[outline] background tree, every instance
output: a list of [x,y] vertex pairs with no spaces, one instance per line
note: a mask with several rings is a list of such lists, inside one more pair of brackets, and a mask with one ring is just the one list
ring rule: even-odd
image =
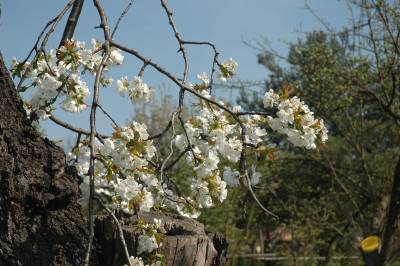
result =
[[[258,210],[247,207],[248,222],[239,226],[242,210],[233,211],[232,231],[241,230],[243,234],[235,239],[233,248],[242,252],[255,252],[257,244],[265,252],[275,252],[288,255],[294,259],[299,256],[324,256],[324,260],[317,263],[339,263],[332,260],[333,256],[357,256],[361,240],[372,235],[380,236],[381,250],[374,253],[362,252],[365,262],[369,265],[382,265],[394,260],[399,251],[399,162],[399,78],[399,3],[395,1],[347,1],[349,9],[360,18],[352,21],[352,25],[338,32],[327,26],[324,31],[306,33],[305,38],[291,44],[288,56],[280,56],[272,49],[264,47],[258,58],[259,63],[265,66],[269,72],[265,85],[266,91],[273,89],[295,94],[309,102],[311,110],[321,114],[329,128],[331,137],[328,143],[315,152],[307,153],[291,147],[270,135],[277,145],[286,151],[275,153],[275,160],[265,160],[265,155],[259,158],[258,164],[263,166],[264,186],[256,190],[261,196],[262,202],[280,217],[279,221],[264,220]],[[266,110],[258,93],[243,93],[238,103],[248,109]],[[291,241],[274,240],[271,234],[281,231],[290,233]],[[339,264],[353,265],[355,261],[346,259]],[[203,216],[206,221],[214,218]],[[231,202],[241,200],[234,198]]]

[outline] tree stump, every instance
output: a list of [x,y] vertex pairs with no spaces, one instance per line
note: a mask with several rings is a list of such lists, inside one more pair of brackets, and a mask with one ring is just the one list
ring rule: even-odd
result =
[[[140,219],[152,224],[155,218],[162,220],[162,226],[165,231],[165,238],[163,238],[160,252],[166,257],[167,265],[174,266],[184,266],[188,265],[199,266],[223,265],[225,263],[227,243],[224,238],[217,234],[207,235],[204,230],[204,225],[192,219],[182,217],[178,215],[170,214],[162,214],[153,212],[140,214],[139,217],[133,216],[121,218],[121,225],[123,229],[125,238],[130,255],[136,255],[137,241],[137,237],[131,226],[139,219]],[[123,265],[125,262],[125,258],[117,227],[109,216],[108,218],[98,219],[96,221],[95,231],[97,243],[100,251],[97,255],[103,266],[112,266]]]
[[[0,53],[0,266],[24,265],[82,265],[88,241],[87,222],[82,215],[77,200],[79,196],[79,178],[74,169],[66,164],[64,151],[46,138],[42,138],[31,125],[22,106],[22,102],[11,79]],[[223,238],[214,235],[210,238],[205,234],[203,225],[191,219],[185,219],[175,215],[162,215],[152,213],[141,214],[141,218],[151,221],[156,217],[163,219],[166,236],[160,251],[166,256],[167,265],[223,265],[227,245]],[[126,263],[116,228],[109,217],[96,221],[95,240],[95,249],[92,253],[92,265],[122,265]],[[136,239],[129,226],[135,221],[136,217],[125,217],[122,222],[130,253],[134,255],[136,251]]]

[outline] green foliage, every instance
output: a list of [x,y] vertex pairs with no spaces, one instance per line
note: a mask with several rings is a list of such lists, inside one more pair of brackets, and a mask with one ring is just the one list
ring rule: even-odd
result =
[[[284,90],[303,99],[317,115],[322,117],[329,128],[329,142],[315,151],[306,151],[292,147],[271,133],[268,138],[277,144],[279,151],[272,157],[262,153],[250,160],[249,165],[254,163],[263,175],[262,181],[254,189],[263,205],[280,217],[277,221],[259,209],[250,193],[244,188],[231,189],[226,200],[221,206],[204,211],[199,220],[206,224],[208,230],[223,232],[229,241],[229,265],[324,265],[362,265],[362,259],[358,249],[359,241],[369,235],[382,233],[385,221],[385,214],[389,199],[395,165],[400,154],[400,99],[399,52],[398,43],[391,42],[392,33],[398,33],[400,28],[399,7],[384,0],[373,6],[371,1],[352,1],[350,5],[367,19],[340,32],[329,32],[317,31],[306,34],[304,38],[290,45],[290,50],[284,62],[278,60],[273,51],[266,50],[258,55],[258,62],[266,67],[268,73],[263,90]],[[248,93],[243,90],[238,101],[244,109],[265,111],[259,93]],[[286,256],[287,260],[269,262],[241,259],[238,255],[258,252]],[[175,166],[171,179],[182,184],[192,175],[187,169],[183,161]],[[325,256],[325,260],[303,260],[295,262],[295,258]],[[358,259],[333,260],[332,256],[358,256]],[[153,121],[167,121],[163,116],[155,116]],[[398,227],[394,239],[400,243]],[[169,113],[164,110],[155,113],[162,114]]]
[[[262,187],[256,188],[256,192],[263,204],[280,217],[280,221],[275,221],[269,217],[259,208],[254,208],[255,204],[250,197],[243,196],[242,201],[237,199],[241,194],[236,194],[228,199],[223,208],[206,212],[201,219],[219,231],[226,226],[225,231],[239,231],[243,233],[231,240],[230,254],[251,253],[256,252],[255,243],[263,242],[261,252],[272,252],[293,257],[316,256],[327,256],[327,260],[318,264],[361,264],[361,257],[358,261],[352,260],[339,261],[329,260],[330,256],[359,256],[358,243],[363,237],[373,234],[381,234],[385,220],[385,212],[392,183],[395,164],[399,155],[399,147],[400,141],[398,121],[392,119],[398,107],[394,99],[389,111],[381,106],[386,99],[381,95],[398,94],[398,89],[393,91],[391,74],[393,66],[388,63],[382,63],[378,67],[373,55],[367,49],[368,43],[356,42],[360,36],[351,35],[348,31],[337,33],[317,31],[306,34],[305,38],[290,45],[290,50],[285,63],[278,63],[272,51],[266,51],[258,56],[258,61],[267,68],[269,75],[265,82],[265,89],[281,90],[286,87],[292,88],[291,93],[298,96],[308,104],[312,110],[324,119],[330,130],[328,143],[315,152],[305,151],[293,148],[282,142],[276,142],[282,150],[275,161],[270,161],[257,157],[258,168],[263,174]],[[258,94],[242,93],[238,102],[248,110],[263,110],[262,102]],[[214,217],[231,217],[227,214],[228,206],[244,201],[243,205],[236,205],[235,213],[236,221],[240,221],[246,215],[246,227],[240,227],[236,222],[218,223]],[[290,232],[292,241],[275,240],[266,236],[283,231]],[[377,56],[386,61],[393,61],[394,52],[382,49]],[[232,260],[232,265],[244,265],[243,262]],[[308,260],[304,265],[314,264]]]

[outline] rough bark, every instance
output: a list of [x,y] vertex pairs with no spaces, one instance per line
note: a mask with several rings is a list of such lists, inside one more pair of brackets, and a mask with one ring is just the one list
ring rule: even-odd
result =
[[[21,99],[16,91],[0,54],[0,266],[25,265],[82,265],[86,249],[88,237],[87,223],[81,213],[77,200],[79,196],[79,179],[73,168],[67,166],[64,153],[60,148],[46,138],[42,138],[30,124],[23,109]],[[190,219],[185,219],[175,215],[164,215],[152,213],[140,215],[144,219],[152,222],[155,217],[163,219],[166,235],[160,252],[166,255],[167,265],[223,265],[227,245],[223,237],[216,235],[208,237],[202,224]],[[122,265],[126,263],[118,234],[110,217],[96,220],[95,240],[96,246],[92,256],[92,265]],[[125,217],[122,222],[127,243],[131,256],[136,254],[136,238],[131,226],[135,221],[136,217]]]
[[80,265],[87,241],[87,227],[81,214],[77,201],[79,194],[78,178],[71,168],[67,167],[63,150],[47,139],[41,137],[30,124],[23,109],[21,100],[11,80],[7,70],[0,55],[0,265]]

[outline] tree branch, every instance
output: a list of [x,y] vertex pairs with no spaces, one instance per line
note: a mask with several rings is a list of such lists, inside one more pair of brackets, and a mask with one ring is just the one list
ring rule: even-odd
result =
[[64,44],[66,40],[71,39],[72,39],[78,20],[81,13],[82,8],[84,1],[85,0],[75,0],[66,24],[61,41],[60,42],[59,47],[60,47]]

